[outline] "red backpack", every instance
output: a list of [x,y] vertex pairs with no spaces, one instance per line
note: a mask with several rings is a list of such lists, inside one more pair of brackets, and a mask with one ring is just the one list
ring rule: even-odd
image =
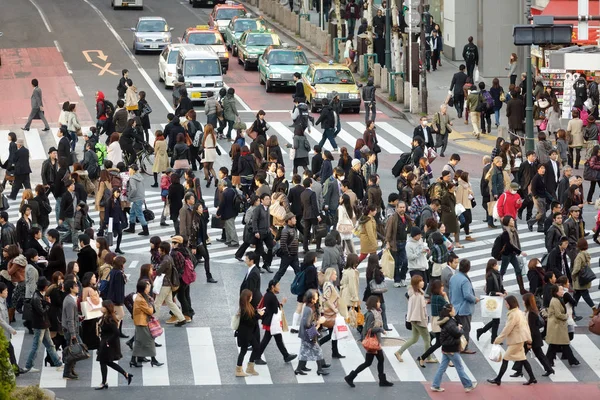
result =
[[195,282],[196,278],[196,274],[193,263],[192,262],[189,258],[185,258],[184,270],[181,277],[182,281],[187,285],[189,285],[194,282]]

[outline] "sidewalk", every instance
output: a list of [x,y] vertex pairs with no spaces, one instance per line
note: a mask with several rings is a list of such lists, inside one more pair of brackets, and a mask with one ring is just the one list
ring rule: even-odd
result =
[[[445,100],[449,89],[453,74],[458,71],[459,62],[451,61],[442,56],[442,67],[438,67],[437,71],[429,73],[427,77],[428,97],[428,116],[431,121],[434,115]],[[449,109],[450,116],[454,118],[453,122],[454,130],[449,137],[453,143],[469,150],[489,154],[495,146],[497,131],[494,126],[491,135],[482,134],[480,140],[474,138],[471,124],[465,125],[463,120],[456,119],[456,110]],[[325,55],[320,51],[304,41],[286,26],[273,18],[267,16],[255,6],[245,3],[246,7],[258,15],[263,15],[267,23],[286,34],[295,44],[301,46],[315,57],[323,62],[327,62],[331,59],[330,55]],[[377,90],[376,97],[378,102],[394,112],[401,118],[415,126],[419,124],[420,114],[406,112],[403,104],[389,100],[388,94]],[[313,10],[308,11],[311,24],[318,26],[320,14]],[[505,122],[507,117],[502,117],[503,108],[501,112],[501,123]],[[491,86],[491,78],[489,84],[486,81],[486,86]],[[508,87],[508,79],[504,79],[507,87]],[[355,74],[357,80],[361,77]]]

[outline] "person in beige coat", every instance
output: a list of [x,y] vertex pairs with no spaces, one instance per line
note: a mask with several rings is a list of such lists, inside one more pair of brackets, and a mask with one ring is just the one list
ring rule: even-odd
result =
[[588,305],[592,308],[594,317],[598,312],[593,301],[590,296],[589,291],[591,287],[591,281],[584,285],[579,284],[579,277],[586,268],[591,268],[591,257],[588,251],[588,241],[584,238],[580,238],[577,243],[577,248],[579,251],[573,263],[572,274],[574,294],[574,300],[578,303],[580,298],[583,298]]
[[469,182],[469,173],[464,170],[458,179],[457,187],[455,192],[456,200],[456,204],[460,204],[465,207],[465,211],[461,214],[464,218],[464,223],[460,226],[463,228],[466,235],[465,240],[470,241],[475,241],[475,239],[470,236],[470,230],[469,226],[472,221],[472,204],[471,199],[474,199],[475,196],[470,183]]
[[[567,130],[567,142],[569,147],[568,152],[568,164],[578,170],[581,157],[581,150],[584,145],[583,122],[580,118],[580,114],[579,110],[572,110],[572,119],[568,121]],[[575,159],[574,161],[573,154],[575,149]],[[571,140],[569,144],[569,139]]]
[[[407,340],[395,354],[399,362],[403,362],[402,355],[407,349],[417,342],[420,336],[424,343],[424,348],[426,352],[430,346],[430,335],[428,329],[428,325],[427,302],[425,298],[423,289],[425,284],[423,278],[419,275],[414,275],[411,279],[411,285],[408,290],[409,299],[406,320],[412,327],[412,337]],[[434,359],[428,359],[429,363]]]
[[377,214],[377,208],[373,205],[369,205],[365,210],[365,215],[361,216],[358,223],[360,235],[359,234],[361,250],[359,258],[361,262],[370,254],[376,253],[378,249],[375,215]]
[[[106,190],[111,191],[110,175],[107,169],[102,169],[100,173],[98,184],[95,196],[95,210],[99,211],[99,215],[101,223],[101,232],[103,232],[105,216],[105,207],[100,204]],[[108,192],[109,200],[111,195]]]
[[152,170],[154,177],[154,183],[151,187],[158,187],[158,174],[164,172],[169,166],[169,160],[167,152],[167,144],[165,140],[164,133],[160,130],[155,131],[154,156],[155,156],[153,165]]
[[340,282],[340,295],[343,304],[345,304],[348,308],[353,307],[356,309],[360,306],[359,287],[359,272],[357,269],[359,262],[358,255],[351,253],[346,257],[346,264],[344,268],[342,278]]
[[[321,346],[332,338],[336,318],[338,314],[347,315],[347,311],[346,307],[340,307],[340,296],[336,288],[334,283],[337,279],[337,272],[336,268],[327,268],[325,272],[325,281],[323,285],[322,304],[323,314],[326,320],[322,325],[329,329],[328,334],[319,340],[319,346]],[[338,352],[337,340],[332,340],[332,358],[336,358],[341,359],[346,357]]]
[[553,285],[550,290],[552,298],[548,310],[548,316],[546,332],[546,341],[548,345],[546,356],[552,367],[554,367],[554,361],[557,352],[562,352],[563,358],[567,358],[571,366],[579,365],[579,361],[574,356],[570,347],[570,342],[567,323],[568,317],[567,311],[564,302],[562,298],[564,294],[562,286],[557,285]]
[[508,367],[508,361],[520,361],[522,366],[525,368],[529,376],[529,380],[523,385],[529,385],[537,383],[532,370],[531,366],[527,360],[524,348],[524,342],[531,346],[532,340],[528,322],[519,308],[518,299],[513,295],[505,297],[505,302],[508,310],[507,315],[507,319],[505,327],[495,340],[494,343],[499,345],[506,340],[507,345],[507,349],[504,354],[501,368],[496,378],[492,379],[487,379],[489,383],[500,385],[502,378]]

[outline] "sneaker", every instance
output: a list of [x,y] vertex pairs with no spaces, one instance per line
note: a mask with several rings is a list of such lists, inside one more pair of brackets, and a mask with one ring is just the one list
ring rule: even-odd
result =
[[465,388],[465,392],[470,392],[474,390],[477,386],[477,382],[473,382],[471,387]]
[[33,373],[40,372],[40,370],[36,368],[33,367],[28,369],[27,368],[25,369],[28,373],[29,372]]
[[407,286],[405,280],[402,280],[398,283],[400,283],[400,287],[405,287]]
[[400,282],[396,282],[392,285],[397,288],[403,287],[402,286]]
[[74,247],[72,248],[73,252],[79,252],[80,251],[79,247]]
[[435,392],[444,392],[445,390],[444,388],[438,387],[437,388],[432,386],[433,387],[430,387],[431,390]]

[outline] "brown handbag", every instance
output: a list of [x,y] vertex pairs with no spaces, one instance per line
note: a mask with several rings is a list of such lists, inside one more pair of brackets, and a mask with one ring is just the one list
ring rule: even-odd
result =
[[381,351],[381,346],[378,339],[377,340],[377,336],[372,333],[370,328],[362,342],[362,344],[364,348],[367,353],[377,353],[380,349]]
[[365,319],[364,315],[361,311],[360,306],[357,309],[356,321],[357,325],[358,326],[363,326],[365,322]]
[[331,309],[325,309],[323,315],[324,316],[326,320],[322,325],[327,328],[332,330],[335,324],[335,320],[337,315],[335,311]]
[[588,328],[590,332],[595,334],[596,335],[600,335],[600,314],[596,315],[596,317],[595,315],[589,323]]

